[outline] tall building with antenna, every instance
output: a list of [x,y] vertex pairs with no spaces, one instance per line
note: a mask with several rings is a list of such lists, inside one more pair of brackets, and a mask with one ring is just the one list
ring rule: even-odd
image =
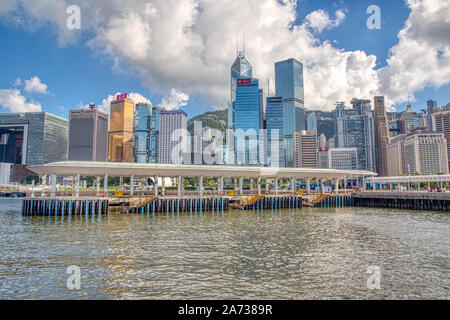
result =
[[228,128],[235,129],[234,125],[235,123],[235,106],[236,94],[237,80],[241,78],[252,78],[252,66],[246,58],[245,55],[245,37],[244,39],[243,50],[239,52],[238,43],[237,44],[237,56],[231,67],[231,82],[230,86],[231,92],[229,108],[228,113]]

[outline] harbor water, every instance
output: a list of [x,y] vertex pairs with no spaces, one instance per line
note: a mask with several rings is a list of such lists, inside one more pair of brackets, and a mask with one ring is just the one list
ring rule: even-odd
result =
[[[144,213],[126,214],[54,216],[22,216],[20,199],[0,199],[0,299],[450,299],[450,214],[446,213],[374,208],[306,208],[286,210],[197,212],[148,214]],[[80,288],[69,288],[68,283],[74,266],[80,271]],[[379,270],[378,289],[373,287],[373,270]]]

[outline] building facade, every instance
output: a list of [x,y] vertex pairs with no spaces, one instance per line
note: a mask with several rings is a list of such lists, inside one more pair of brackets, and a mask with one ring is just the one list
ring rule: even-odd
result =
[[151,125],[150,132],[151,130],[150,141],[150,147],[149,162],[152,163],[159,163],[159,141],[160,119],[160,112],[165,110],[164,107],[157,106],[153,106],[152,108]]
[[69,111],[69,148],[68,159],[72,161],[107,161],[108,155],[108,127],[109,115],[95,108],[90,109],[72,110]]
[[400,133],[403,134],[408,134],[419,128],[420,128],[420,122],[417,114],[414,110],[410,104],[408,104],[406,110],[402,114],[399,121],[400,125]]
[[283,99],[285,111],[284,116],[284,135],[291,135],[296,132],[306,129],[305,125],[304,94],[303,65],[301,62],[293,58],[275,63],[275,76],[276,96],[284,98]]
[[427,126],[428,132],[433,132],[435,131],[433,119],[433,115],[436,111],[437,113],[437,102],[431,99],[427,101]]
[[[447,142],[447,152],[449,160],[450,162],[450,111],[443,111],[445,112],[441,112],[433,114],[433,125],[435,129],[436,132],[444,134],[444,136]],[[449,165],[450,167],[450,163],[449,161]]]
[[387,118],[385,106],[385,100],[383,96],[374,96],[374,120],[375,142],[375,146],[376,164],[377,172],[379,176],[387,176],[388,174],[387,152],[386,148],[389,143],[389,131]]
[[159,163],[168,164],[181,164],[186,150],[182,149],[188,145],[187,128],[187,114],[182,110],[169,110],[165,111],[160,111],[159,150]]
[[108,161],[115,162],[133,162],[133,138],[134,116],[134,101],[130,99],[126,98],[126,96],[119,95],[116,100],[112,101],[110,107],[110,121],[109,138]]
[[405,140],[404,155],[406,170],[408,174],[432,175],[439,174],[448,174],[448,166],[447,143],[443,133],[416,133],[408,136]]
[[135,106],[134,120],[134,124],[133,153],[133,162],[140,163],[150,163],[151,149],[151,124],[152,108],[151,104],[145,103],[137,103]]
[[376,170],[375,146],[373,112],[372,114],[370,100],[353,99],[352,104],[353,108],[346,108],[344,103],[340,102],[336,104],[336,134],[334,144],[336,148],[357,148],[357,164],[358,170],[365,170],[375,172]]
[[316,113],[311,113],[313,114],[309,114],[306,119],[306,127],[308,131],[316,131],[317,133],[317,118],[315,114]]
[[293,133],[294,157],[294,166],[298,168],[318,168],[317,149],[317,136],[316,131],[311,131],[301,130],[303,131]]
[[399,176],[405,174],[404,153],[404,145],[406,137],[404,133],[396,136],[392,138],[386,149],[387,153],[387,176]]
[[12,113],[0,114],[0,162],[24,165],[40,165],[51,162],[66,161],[68,158],[69,122],[68,120],[46,112],[28,112],[24,113]]
[[343,170],[359,170],[358,165],[358,159],[357,152],[358,152],[357,148],[329,148],[328,151],[328,168],[332,169]]
[[267,146],[267,153],[269,160],[269,166],[278,167],[285,167],[285,158],[284,147],[283,114],[284,110],[283,106],[283,102],[281,97],[267,97],[266,104],[266,110],[265,114],[266,118]]
[[260,165],[259,154],[259,133],[262,128],[263,130],[263,104],[261,101],[261,92],[258,86],[258,79],[249,78],[247,79],[238,79],[237,81],[235,107],[235,121],[234,128],[235,142],[236,164],[245,166],[252,165]]

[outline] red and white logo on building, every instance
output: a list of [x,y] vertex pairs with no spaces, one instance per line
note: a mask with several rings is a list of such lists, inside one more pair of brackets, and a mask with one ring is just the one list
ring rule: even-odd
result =
[[119,94],[116,96],[116,100],[123,100],[127,98],[127,93],[123,93],[125,94]]

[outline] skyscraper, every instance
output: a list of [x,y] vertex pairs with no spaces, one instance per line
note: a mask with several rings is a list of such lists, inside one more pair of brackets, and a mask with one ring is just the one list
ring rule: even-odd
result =
[[187,114],[182,110],[169,110],[167,111],[160,111],[159,155],[159,163],[168,164],[181,164],[183,160],[184,150],[182,148],[178,149],[182,144],[184,138],[187,145],[188,139],[183,135],[187,133]]
[[[371,108],[370,100],[353,99],[352,101],[353,109],[346,108],[344,103],[340,102],[336,104],[336,131],[335,146],[338,148],[350,148],[355,147],[357,150],[357,164],[358,170],[366,170],[376,172],[375,152],[374,129],[373,116]],[[329,143],[331,144],[331,138]]]
[[12,113],[0,114],[0,162],[11,163],[19,165],[40,165],[51,162],[66,161],[68,157],[68,140],[69,124],[68,120],[46,112],[27,112],[23,113]]
[[269,157],[269,166],[278,167],[285,167],[285,159],[283,137],[284,139],[283,128],[283,113],[284,111],[282,99],[281,97],[267,97],[266,104],[266,119],[267,145],[267,153]]
[[341,170],[359,170],[358,163],[357,148],[332,148],[328,149],[328,168],[332,169]]
[[134,130],[133,153],[133,162],[140,163],[150,163],[150,156],[151,134],[151,120],[152,108],[151,104],[145,103],[137,103],[135,107],[134,122]]
[[231,85],[230,83],[231,92],[230,103],[228,113],[228,128],[234,129],[235,109],[234,105],[236,98],[236,91],[237,83],[238,79],[243,78],[252,78],[252,66],[245,57],[245,52],[241,51],[237,53],[237,57],[231,67]]
[[[447,143],[447,150],[449,161],[450,161],[450,111],[443,111],[445,112],[441,112],[433,114],[433,122],[435,126],[435,130],[436,132],[443,133]],[[450,162],[449,163],[449,168],[450,166]]]
[[247,79],[237,79],[235,110],[235,123],[234,125],[236,161],[236,165],[256,165],[260,163],[259,158],[259,132],[263,127],[263,105],[260,100],[261,98],[261,92],[258,86],[258,79],[249,78]]
[[316,131],[311,131],[301,130],[303,131],[293,133],[294,157],[294,167],[301,168],[318,168],[317,151],[317,135]]
[[306,127],[308,131],[316,131],[317,133],[317,118],[315,114],[316,113],[311,113],[313,114],[309,114],[306,119]]
[[399,176],[406,173],[405,169],[404,158],[404,147],[406,136],[406,134],[401,134],[392,138],[387,146],[387,157],[388,169],[387,176]]
[[285,111],[284,116],[284,135],[291,135],[297,131],[305,130],[304,99],[303,63],[293,58],[275,63],[275,76],[276,96],[282,97],[283,99]]
[[436,130],[435,129],[433,125],[433,119],[432,115],[436,112],[437,106],[437,102],[431,99],[427,101],[427,124],[428,132],[432,132]]
[[374,96],[374,114],[375,148],[376,155],[377,173],[381,176],[387,176],[387,153],[386,149],[389,142],[389,132],[385,107],[385,101],[383,96]]
[[91,109],[71,110],[69,112],[69,150],[68,159],[74,161],[107,161],[108,131],[108,125],[109,115],[95,108],[95,105],[91,105]]
[[403,134],[408,134],[412,132],[414,130],[420,127],[420,123],[417,114],[411,106],[412,105],[408,104],[406,109],[401,116],[399,121],[400,125],[400,132]]
[[443,133],[417,133],[409,135],[405,140],[404,149],[404,159],[408,174],[434,175],[437,174],[448,174],[448,166],[447,143]]
[[153,106],[152,109],[150,132],[150,143],[149,162],[152,163],[159,163],[159,141],[160,119],[160,112],[165,110],[164,107],[157,106]]
[[108,160],[112,162],[133,162],[133,132],[134,110],[134,100],[128,99],[126,94],[122,95],[118,95],[115,100],[111,102],[110,111],[109,147]]

